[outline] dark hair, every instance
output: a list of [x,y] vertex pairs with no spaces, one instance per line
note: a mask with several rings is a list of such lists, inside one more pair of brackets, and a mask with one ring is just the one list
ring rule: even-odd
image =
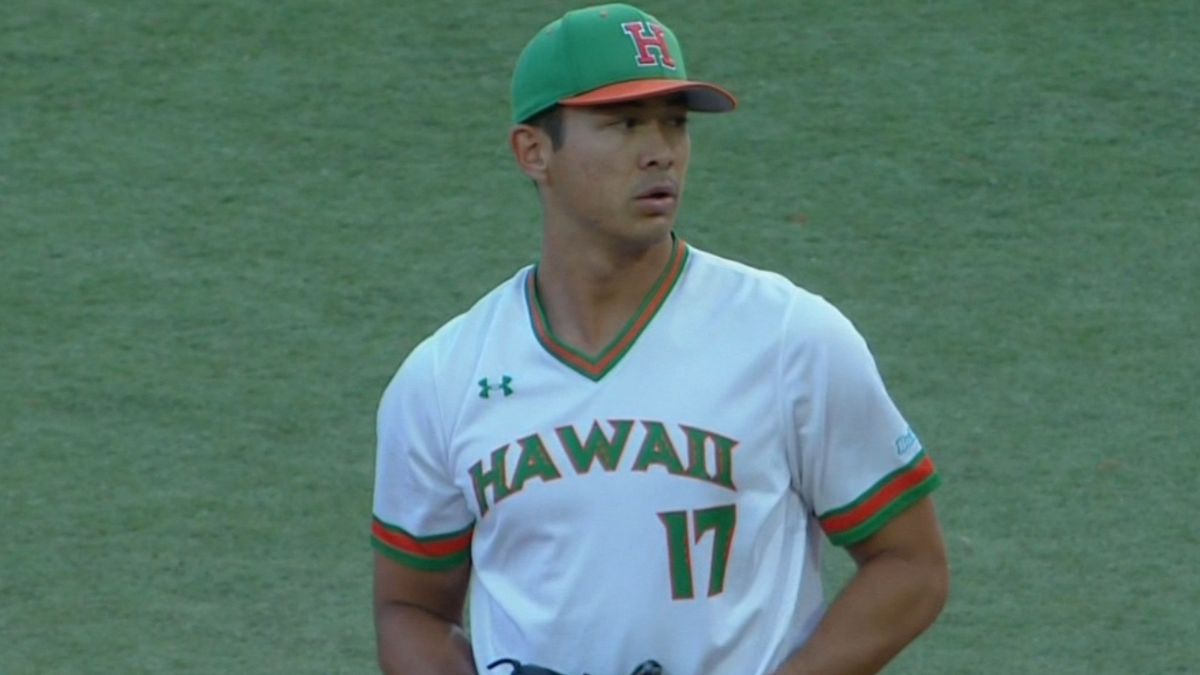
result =
[[527,120],[525,124],[541,129],[550,137],[553,149],[557,150],[562,146],[564,138],[561,105],[556,104],[551,107],[535,115]]

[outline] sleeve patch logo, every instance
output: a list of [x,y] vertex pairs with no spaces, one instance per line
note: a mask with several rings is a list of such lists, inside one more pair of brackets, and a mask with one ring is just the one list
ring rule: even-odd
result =
[[895,444],[897,455],[901,457],[911,454],[916,450],[920,450],[922,446],[919,440],[910,427],[906,433],[895,440]]

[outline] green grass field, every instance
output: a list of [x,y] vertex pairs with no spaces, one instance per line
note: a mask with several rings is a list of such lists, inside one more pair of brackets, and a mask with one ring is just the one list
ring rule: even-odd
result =
[[[537,255],[540,223],[535,196],[506,151],[508,73],[524,40],[569,3],[278,2],[9,0],[0,22],[0,673],[372,673],[374,665],[369,596],[369,526],[375,406],[386,380],[416,341]],[[937,498],[953,560],[954,596],[939,622],[889,673],[1200,674],[1200,453],[1200,4],[1193,0],[1067,0],[654,2],[645,5],[681,34],[691,74],[729,85],[743,101],[737,114],[695,120],[692,173],[680,231],[697,246],[781,272],[836,302],[867,334],[895,397],[934,454],[947,481]],[[833,586],[848,567],[833,561]]]

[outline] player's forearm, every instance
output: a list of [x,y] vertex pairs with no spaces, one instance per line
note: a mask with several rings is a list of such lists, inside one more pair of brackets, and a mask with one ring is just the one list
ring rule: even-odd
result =
[[948,571],[943,561],[913,561],[891,554],[882,554],[864,563],[831,605],[809,641],[778,670],[776,675],[861,675],[877,673],[908,644],[933,623],[948,597]]
[[378,658],[381,672],[387,675],[477,675],[469,640],[461,626],[414,607],[400,604],[384,604],[376,608],[375,616]]

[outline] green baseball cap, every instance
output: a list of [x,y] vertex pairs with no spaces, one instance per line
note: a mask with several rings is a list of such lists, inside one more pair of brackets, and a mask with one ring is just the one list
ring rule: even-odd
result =
[[571,11],[541,29],[526,46],[517,61],[512,80],[512,111],[514,123],[522,123],[556,104],[582,106],[621,102],[682,92],[690,109],[703,112],[725,112],[735,109],[737,102],[733,95],[717,85],[688,79],[681,47],[673,32],[650,14],[627,4],[607,4]]

